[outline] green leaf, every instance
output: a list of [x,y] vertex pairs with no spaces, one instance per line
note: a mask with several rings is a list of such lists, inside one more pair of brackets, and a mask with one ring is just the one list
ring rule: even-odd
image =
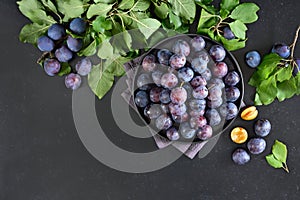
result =
[[157,44],[159,42],[167,37],[165,34],[160,31],[156,31],[149,39],[148,46],[150,48]]
[[134,4],[134,0],[122,0],[120,4],[119,3],[118,8],[122,10],[126,10],[132,8]]
[[238,20],[235,21],[230,23],[229,24],[230,28],[236,37],[241,39],[245,39],[246,37],[246,32],[247,28],[245,24]]
[[99,57],[103,59],[107,59],[112,58],[113,54],[113,47],[110,43],[109,41],[105,40],[103,41],[99,44],[98,55],[97,53],[98,57]]
[[271,155],[268,155],[265,157],[268,164],[273,167],[276,168],[283,168],[283,163],[276,159],[273,154],[269,154]]
[[254,87],[258,87],[259,86],[262,79],[261,78],[258,70],[254,72],[251,77],[248,83],[250,85]]
[[96,50],[97,46],[97,41],[95,40],[93,40],[88,46],[79,52],[78,53],[79,56],[91,56],[93,55],[98,51]]
[[223,9],[220,10],[220,15],[222,19],[225,19],[230,13],[231,12],[226,9],[221,8]]
[[61,68],[58,74],[58,76],[63,76],[69,74],[71,71],[71,66],[67,63],[61,63]]
[[161,3],[160,5],[154,4],[155,6],[154,11],[155,15],[161,19],[166,19],[169,13],[169,8],[167,4],[165,3]]
[[257,106],[262,105],[262,102],[261,101],[258,93],[256,93],[255,96],[254,104]]
[[202,10],[204,9],[208,12],[212,14],[216,14],[217,13],[217,9],[212,5],[211,6],[211,2],[214,0],[195,0],[195,3],[202,7],[203,8]]
[[277,160],[283,162],[281,163],[286,163],[287,157],[287,148],[285,144],[277,140],[276,140],[273,146],[272,147],[272,152],[274,156]]
[[114,80],[114,76],[121,76],[125,74],[125,71],[123,65],[125,62],[129,61],[129,58],[115,56],[114,59],[110,60],[110,59],[97,65],[92,68],[92,70],[88,76],[88,82],[91,89],[98,97],[100,99],[102,99],[105,95],[111,88],[113,84]]
[[299,73],[295,76],[296,88],[297,86],[296,94],[299,95],[300,93],[300,73]]
[[282,82],[286,80],[289,80],[292,76],[292,69],[290,64],[288,67],[283,67],[281,68],[276,72],[277,76],[277,81]]
[[109,4],[100,3],[96,4],[92,4],[89,8],[87,12],[87,18],[89,19],[94,16],[102,16],[106,17],[106,14],[112,9],[113,5],[114,4]]
[[58,8],[59,11],[64,14],[64,16],[63,21],[66,22],[73,18],[79,17],[85,12],[85,8],[83,2],[80,0],[66,0],[62,1],[60,0],[56,0]]
[[265,105],[267,105],[273,102],[277,95],[277,90],[275,77],[271,77],[267,79],[262,81],[261,84],[257,87],[257,91],[260,97],[261,102]]
[[259,8],[256,4],[252,3],[243,3],[239,5],[234,9],[229,17],[236,20],[239,20],[244,23],[252,23],[256,21],[257,21],[258,17],[256,13],[259,9]]
[[92,23],[93,29],[97,32],[103,33],[107,30],[111,30],[112,28],[112,22],[110,20],[106,20],[106,18],[102,16],[98,16]]
[[229,40],[225,38],[222,36],[220,36],[221,41],[227,50],[232,51],[234,51],[245,47],[246,43],[246,41],[244,40],[235,39]]
[[170,4],[171,3],[173,10],[174,13],[179,16],[189,21],[192,21],[194,19],[196,11],[196,6],[194,0],[169,0]]
[[[133,7],[132,6],[131,10],[136,11],[146,11],[150,6],[150,0],[137,0]],[[162,4],[164,4],[163,2]]]
[[47,15],[42,4],[39,1],[35,0],[21,0],[23,1],[18,1],[17,4],[19,5],[19,9],[22,13],[24,15],[28,18],[34,23],[41,24],[39,25],[45,24],[49,25],[57,22],[53,19],[53,17]]
[[295,95],[297,90],[296,83],[295,79],[293,77],[292,79],[286,80],[277,84],[277,97],[280,102],[288,98],[290,98]]
[[113,84],[114,80],[114,76],[111,73],[104,69],[103,62],[102,62],[98,65],[94,66],[88,76],[88,83],[91,89],[99,99],[102,99],[105,95],[111,88]]
[[28,24],[23,27],[20,32],[19,36],[19,40],[22,42],[27,43],[36,44],[38,38],[46,32],[50,26],[51,25],[44,25],[46,24],[40,25],[36,23],[32,23],[34,24]]
[[157,20],[153,18],[147,18],[149,19],[145,19],[137,20],[137,25],[138,27],[145,37],[147,39],[160,27],[161,23]]
[[104,3],[108,4],[117,2],[117,0],[94,0],[95,3]]
[[43,2],[44,7],[48,8],[48,9],[57,14],[58,11],[57,11],[56,7],[52,1],[50,0],[41,0],[42,4]]
[[263,59],[261,63],[257,68],[261,79],[267,79],[272,73],[276,68],[277,70],[277,66],[280,62],[282,58],[278,55],[274,53],[272,53],[267,55],[266,55]]
[[174,25],[174,29],[179,29],[177,28],[181,27],[182,23],[180,17],[179,17],[176,15],[172,13],[174,12],[170,11],[169,16],[170,23]]
[[222,0],[220,4],[220,8],[223,9],[228,10],[230,12],[239,4],[239,0]]
[[123,40],[129,50],[131,49],[132,45],[132,38],[128,31],[126,31],[122,32],[122,33],[124,40]]

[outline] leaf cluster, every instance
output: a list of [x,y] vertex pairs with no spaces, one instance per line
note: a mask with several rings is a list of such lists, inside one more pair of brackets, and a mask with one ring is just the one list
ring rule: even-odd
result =
[[276,168],[283,168],[286,172],[290,172],[289,171],[286,161],[287,163],[287,155],[288,153],[287,148],[285,144],[277,140],[276,140],[273,146],[272,147],[272,153],[268,155],[265,157],[268,164],[273,167]]

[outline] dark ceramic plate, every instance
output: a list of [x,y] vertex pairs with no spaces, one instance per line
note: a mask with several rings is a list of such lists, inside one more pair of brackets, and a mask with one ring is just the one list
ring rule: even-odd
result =
[[[152,54],[156,56],[158,51],[161,49],[168,49],[172,52],[172,46],[178,39],[184,40],[189,43],[192,38],[199,35],[193,34],[189,34],[185,35],[179,35],[168,38],[163,40],[156,45],[140,57],[140,64],[136,72],[134,82],[134,98],[137,92],[141,90],[137,86],[136,82],[137,78],[140,74],[147,73],[151,76],[151,72],[145,72],[142,67],[142,63],[143,59],[146,55]],[[222,61],[227,64],[228,68],[228,72],[232,71],[236,71],[239,75],[241,80],[239,82],[236,86],[240,91],[240,96],[237,101],[234,102],[239,110],[241,107],[244,94],[244,86],[242,73],[238,63],[232,54],[224,48],[226,52],[226,58]],[[143,119],[149,126],[153,130],[157,132],[162,136],[166,138],[166,130],[158,130],[155,125],[155,120],[149,120],[144,114],[144,108],[137,107],[140,115]],[[213,137],[223,132],[232,124],[236,117],[230,120],[226,120],[222,117],[221,123],[213,128]],[[207,37],[201,36],[206,42],[205,51],[209,52],[210,47],[213,45],[222,45],[214,41]],[[187,65],[193,56],[192,53],[187,58]],[[208,68],[215,64],[212,60],[208,64]],[[180,124],[173,121],[175,127],[178,128]],[[178,141],[188,141],[181,137]],[[201,141],[196,136],[193,141]],[[165,71],[168,72],[168,67],[165,65]],[[180,82],[176,85],[179,86]],[[223,101],[227,101],[224,98]],[[192,52],[192,46],[191,49]],[[223,92],[224,94],[224,89]]]

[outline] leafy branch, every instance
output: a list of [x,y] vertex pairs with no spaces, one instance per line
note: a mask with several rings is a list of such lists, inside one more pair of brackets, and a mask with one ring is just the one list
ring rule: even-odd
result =
[[255,105],[266,105],[270,104],[277,98],[280,102],[292,97],[300,94],[300,73],[293,73],[294,67],[299,67],[295,61],[294,51],[299,37],[300,25],[296,31],[295,37],[293,42],[290,46],[291,50],[291,56],[287,59],[283,59],[278,54],[272,53],[265,55],[261,63],[251,77],[249,83],[251,86],[256,87],[256,93],[254,101]]

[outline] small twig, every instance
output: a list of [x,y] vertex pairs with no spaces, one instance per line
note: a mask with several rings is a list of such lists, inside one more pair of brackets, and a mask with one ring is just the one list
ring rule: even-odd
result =
[[51,52],[44,52],[37,61],[38,64],[47,57],[50,53]]
[[282,168],[288,173],[289,173],[289,171],[288,167],[286,163],[285,162]]
[[300,26],[297,27],[299,28],[297,28],[294,40],[291,46],[291,59],[294,60],[294,52],[296,44],[298,40],[299,33],[300,29]]

